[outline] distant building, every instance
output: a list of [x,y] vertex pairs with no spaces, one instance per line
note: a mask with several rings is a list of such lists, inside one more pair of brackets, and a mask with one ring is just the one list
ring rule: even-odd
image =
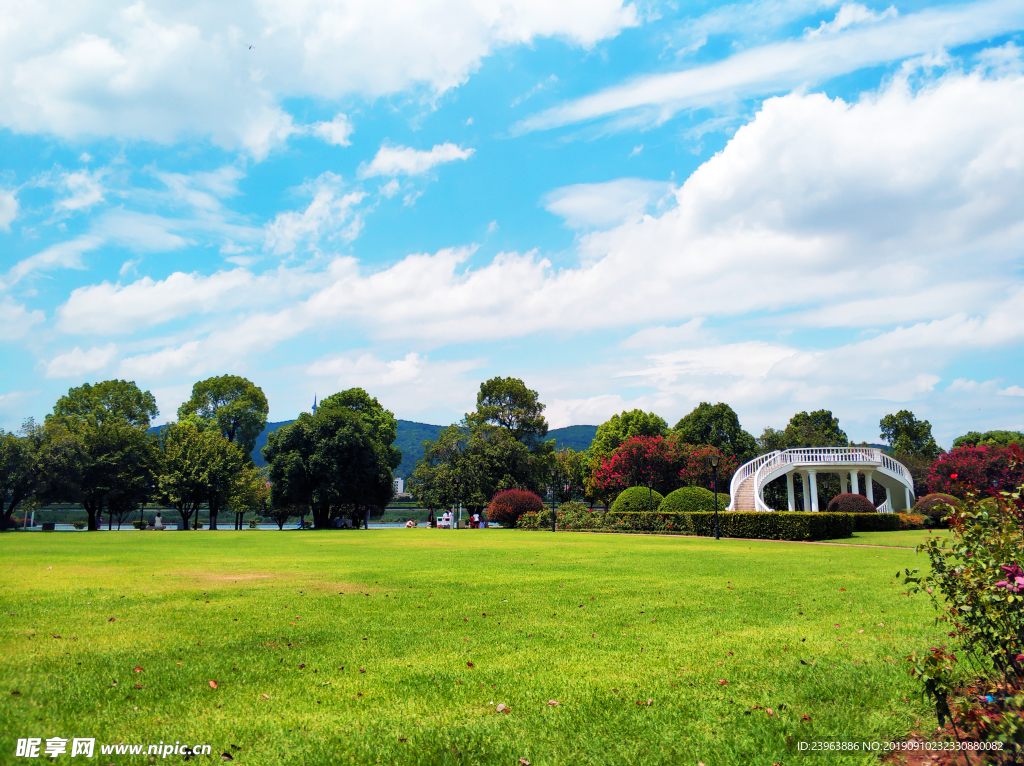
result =
[[404,494],[404,480],[401,478],[394,478],[395,492],[397,494]]

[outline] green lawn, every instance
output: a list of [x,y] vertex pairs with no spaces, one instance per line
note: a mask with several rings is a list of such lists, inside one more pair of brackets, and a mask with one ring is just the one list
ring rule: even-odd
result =
[[[894,572],[926,563],[911,551],[733,540],[486,530],[461,532],[395,529],[364,532],[223,532],[19,533],[0,536],[0,553],[6,563],[0,642],[3,692],[0,696],[0,762],[14,761],[16,737],[95,737],[100,743],[210,743],[215,761],[225,751],[241,764],[520,764],[667,764],[878,763],[875,755],[799,753],[799,741],[885,741],[935,723],[906,669],[905,655],[943,641],[927,601],[901,596]],[[106,756],[94,763],[149,763],[148,757]],[[60,756],[57,763],[91,762]]]
[[825,542],[840,543],[850,545],[869,545],[891,547],[904,547],[912,549],[923,543],[930,537],[938,537],[942,539],[951,539],[949,529],[930,530],[916,530],[885,532],[855,532],[851,538],[842,538]]

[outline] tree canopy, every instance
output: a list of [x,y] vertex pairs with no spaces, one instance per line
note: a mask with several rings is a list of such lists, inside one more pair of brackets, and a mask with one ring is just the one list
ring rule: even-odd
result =
[[476,412],[467,416],[472,425],[488,424],[498,426],[505,429],[517,440],[530,446],[540,441],[548,434],[548,424],[543,415],[544,405],[538,401],[538,393],[528,388],[521,379],[496,377],[481,384],[477,397]]
[[28,436],[20,436],[0,430],[0,531],[5,530],[11,523],[11,516],[20,504],[33,497],[38,488],[40,480],[35,446]]
[[147,432],[151,418],[159,414],[151,392],[140,390],[133,382],[113,380],[73,388],[55,404],[53,414],[46,417],[41,453],[47,485],[45,493],[48,499],[80,503],[87,511],[89,531],[97,529],[97,517],[106,507],[122,511],[139,507],[151,496],[155,487],[156,458],[154,440]]
[[911,411],[902,410],[894,415],[890,414],[882,418],[880,422],[881,437],[886,440],[895,453],[935,458],[942,452],[932,436],[930,422],[926,420],[918,420]]
[[830,410],[822,409],[808,413],[807,411],[797,413],[791,418],[784,432],[784,440],[787,448],[810,447],[845,447],[849,445],[849,440],[846,433],[839,427],[839,421]]
[[998,430],[983,432],[971,431],[964,435],[953,440],[953,448],[968,446],[1008,446],[1012,444],[1024,444],[1024,433],[1018,431]]
[[590,448],[591,454],[605,458],[609,456],[628,439],[635,437],[655,437],[668,435],[668,424],[664,419],[652,412],[648,413],[637,409],[614,415],[607,421],[599,426]]
[[249,456],[253,449],[257,438],[266,426],[269,409],[267,400],[262,390],[246,378],[234,375],[224,375],[197,382],[193,386],[191,398],[178,408],[178,417],[180,422],[194,416],[214,425],[228,441],[237,444],[244,455]]
[[757,442],[753,436],[741,428],[736,412],[726,403],[711,404],[707,402],[701,402],[697,407],[684,417],[672,429],[681,442],[695,445],[706,444],[718,448],[722,453],[733,456],[741,464],[753,459],[757,452]]
[[316,528],[328,527],[333,519],[349,515],[357,524],[364,512],[381,512],[393,495],[393,469],[401,461],[401,453],[392,447],[397,427],[393,415],[360,389],[352,389],[334,397],[328,397],[314,415],[304,413],[292,424],[282,427],[269,436],[263,455],[269,464],[269,477],[272,485],[271,504],[274,508],[310,509]]

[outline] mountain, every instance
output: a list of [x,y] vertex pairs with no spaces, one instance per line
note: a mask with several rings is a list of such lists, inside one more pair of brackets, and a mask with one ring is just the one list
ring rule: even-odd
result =
[[[402,461],[393,474],[407,480],[412,474],[418,461],[423,457],[422,441],[435,440],[445,427],[404,420],[397,420],[397,435],[395,446],[402,451]],[[597,426],[585,425],[576,425],[549,431],[547,439],[556,439],[556,450],[568,447],[578,451],[588,449],[596,433]],[[262,447],[266,446],[268,434],[295,421],[270,422],[257,438],[252,455],[254,463],[258,466],[267,465],[261,454]]]

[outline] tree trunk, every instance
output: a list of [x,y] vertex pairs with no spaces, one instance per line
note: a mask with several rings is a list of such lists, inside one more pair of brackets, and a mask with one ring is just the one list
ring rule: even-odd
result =
[[96,503],[88,501],[82,503],[87,513],[88,522],[87,523],[87,531],[97,531],[96,510]]

